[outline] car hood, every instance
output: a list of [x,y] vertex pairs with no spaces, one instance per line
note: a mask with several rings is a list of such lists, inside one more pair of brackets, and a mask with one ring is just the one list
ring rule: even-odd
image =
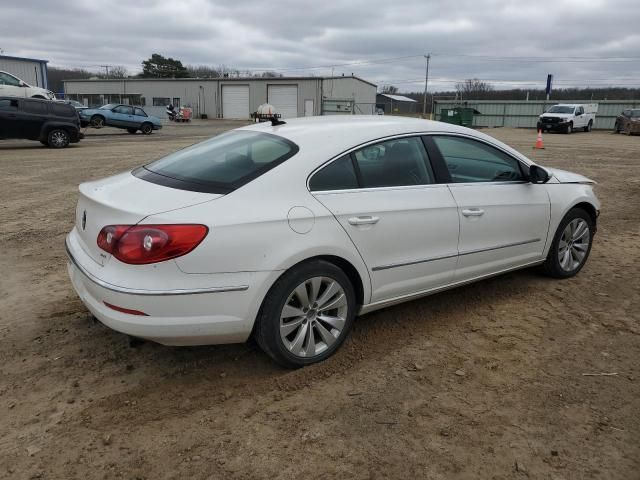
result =
[[550,117],[561,118],[565,119],[573,116],[572,114],[556,113],[546,113],[541,115],[540,114],[540,118]]
[[546,170],[561,183],[574,183],[591,184],[595,184],[596,182],[582,175],[575,173],[559,169],[553,168],[545,167]]

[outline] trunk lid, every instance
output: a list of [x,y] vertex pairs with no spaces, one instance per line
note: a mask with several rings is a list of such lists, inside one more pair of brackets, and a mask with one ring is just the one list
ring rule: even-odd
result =
[[213,200],[222,196],[218,194],[204,193],[180,190],[155,184],[140,179],[128,172],[105,179],[81,184],[79,188],[80,193],[76,209],[76,227],[80,245],[85,252],[100,265],[105,265],[111,255],[100,249],[97,244],[98,234],[104,226],[119,224],[137,224],[147,216],[178,209]]

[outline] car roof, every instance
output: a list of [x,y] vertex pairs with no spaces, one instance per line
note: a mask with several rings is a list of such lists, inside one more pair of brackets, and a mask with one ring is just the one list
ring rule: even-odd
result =
[[412,117],[368,115],[330,115],[324,116],[304,117],[285,119],[285,124],[274,126],[269,122],[261,122],[237,129],[269,133],[284,137],[298,145],[300,149],[308,154],[316,153],[325,158],[331,158],[345,151],[362,144],[393,136],[407,134],[417,134],[450,133],[466,135],[480,139],[493,144],[526,161],[531,161],[510,147],[485,134],[472,129],[443,122],[427,120]]

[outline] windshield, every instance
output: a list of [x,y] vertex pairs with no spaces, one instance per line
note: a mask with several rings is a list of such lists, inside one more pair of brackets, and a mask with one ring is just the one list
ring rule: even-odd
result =
[[118,105],[116,104],[108,104],[101,107],[99,108],[102,109],[112,109],[116,107]]
[[630,117],[635,118],[640,118],[640,110],[631,110],[631,114]]
[[147,181],[186,190],[214,193],[228,193],[256,178],[296,154],[299,149],[294,143],[275,135],[249,131],[232,131],[179,151],[134,171],[135,175]]
[[569,106],[561,106],[557,105],[552,107],[546,112],[549,113],[557,113],[570,114],[574,113],[574,111],[575,107]]

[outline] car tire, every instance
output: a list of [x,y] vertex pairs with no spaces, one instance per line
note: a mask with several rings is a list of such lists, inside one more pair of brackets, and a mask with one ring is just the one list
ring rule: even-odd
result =
[[40,140],[40,143],[43,145],[48,147],[48,144],[46,140]]
[[56,149],[60,148],[64,148],[68,146],[70,142],[70,138],[69,134],[66,130],[62,129],[52,129],[47,136],[47,144],[50,148],[54,148]]
[[614,126],[614,132],[615,134],[619,134],[621,131],[620,125],[619,122],[616,121],[615,125]]
[[136,134],[137,130],[138,129],[132,128],[127,128],[128,133],[131,134]]
[[584,210],[580,208],[574,208],[567,213],[560,223],[556,232],[548,254],[543,267],[544,272],[548,275],[555,278],[569,278],[575,276],[584,266],[589,256],[595,231],[595,224],[593,218]]
[[591,132],[593,123],[591,120],[588,123],[588,125],[584,127],[584,132]]
[[570,123],[565,127],[565,133],[567,134],[571,134],[573,130],[573,125],[574,124]]
[[[300,264],[285,272],[275,283],[266,296],[257,318],[254,333],[254,338],[263,351],[279,364],[288,368],[298,368],[325,360],[337,350],[348,335],[354,321],[357,304],[353,285],[344,271],[332,263],[321,260],[316,260]],[[323,306],[333,307],[323,310]]]
[[150,135],[151,134],[153,130],[153,125],[150,123],[146,122],[142,124],[140,128],[141,132],[146,135]]
[[100,115],[93,115],[90,120],[90,125],[95,128],[103,128],[105,125],[105,118]]

